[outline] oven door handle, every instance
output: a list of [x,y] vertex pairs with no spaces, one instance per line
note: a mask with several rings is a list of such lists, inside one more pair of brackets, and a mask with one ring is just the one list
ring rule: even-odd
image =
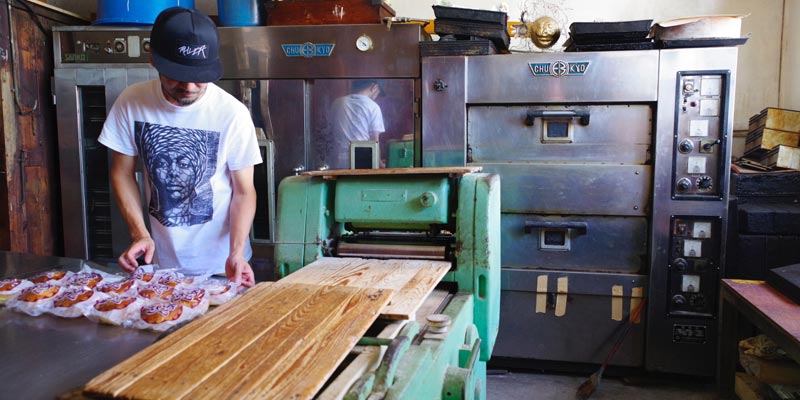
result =
[[557,229],[575,230],[579,234],[587,234],[588,224],[585,222],[562,222],[540,221],[525,221],[524,226],[524,230],[527,235],[533,232],[534,228]]
[[588,109],[578,109],[574,110],[563,110],[559,111],[549,110],[531,110],[527,112],[525,123],[528,127],[534,125],[535,118],[541,118],[545,119],[550,118],[579,118],[579,123],[584,126],[588,125],[590,122],[590,113]]

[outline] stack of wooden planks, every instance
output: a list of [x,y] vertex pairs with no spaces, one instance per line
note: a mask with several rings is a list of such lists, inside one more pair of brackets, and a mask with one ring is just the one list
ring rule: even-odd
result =
[[144,399],[166,398],[181,399],[208,398],[278,398],[309,399],[315,396],[356,343],[379,316],[398,319],[413,319],[417,310],[451,266],[450,262],[411,260],[377,260],[353,258],[322,258],[278,282],[266,282],[256,285],[239,298],[223,305],[159,341],[90,381],[83,391],[92,396]]
[[768,167],[776,167],[800,170],[800,111],[775,108],[768,107],[750,118],[748,132],[745,145],[744,157]]
[[377,317],[380,310],[388,303],[391,294],[389,290],[283,283],[260,283],[238,299],[224,305],[182,328],[90,381],[83,390],[89,395],[142,399],[170,398],[175,399],[220,398],[280,398],[311,399]]

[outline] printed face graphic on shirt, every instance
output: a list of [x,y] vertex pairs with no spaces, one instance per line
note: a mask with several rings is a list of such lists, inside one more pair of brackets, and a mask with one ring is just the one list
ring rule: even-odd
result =
[[210,178],[215,172],[219,136],[218,132],[181,128],[141,122],[135,122],[136,143],[149,177],[151,193],[149,213],[166,227],[195,225],[210,221],[213,213],[213,195],[210,184]]

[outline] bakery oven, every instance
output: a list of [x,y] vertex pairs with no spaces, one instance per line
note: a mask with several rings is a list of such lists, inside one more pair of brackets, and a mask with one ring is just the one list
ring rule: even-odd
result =
[[500,329],[492,361],[516,366],[569,368],[602,363],[626,325],[632,326],[610,364],[656,371],[709,376],[714,375],[717,328],[717,283],[722,275],[728,194],[728,180],[737,48],[695,49],[428,57],[422,59],[422,94],[423,108],[421,156],[422,166],[479,165],[485,171],[502,176],[502,287]]
[[[101,28],[81,26],[77,27],[54,27],[54,51],[55,65],[54,78],[57,119],[65,256],[112,263],[130,243],[128,229],[115,202],[110,186],[109,176],[111,153],[97,141],[108,111],[124,88],[134,83],[158,78],[157,72],[149,65],[149,29],[128,27],[124,28],[108,27]],[[144,199],[144,187],[141,173],[137,173],[141,194]]]
[[[387,150],[392,142],[419,135],[420,64],[418,44],[424,35],[419,25],[336,25],[225,27],[219,28],[224,75],[219,85],[242,100],[250,109],[255,125],[274,146],[274,160],[268,181],[269,203],[258,209],[269,209],[270,226],[274,226],[275,205],[274,196],[278,183],[284,178],[305,171],[350,168],[353,163],[372,168],[386,164]],[[343,144],[343,139],[335,135],[332,128],[332,104],[338,98],[350,94],[352,83],[359,79],[372,79],[380,83],[382,94],[375,100],[381,109],[385,130],[379,142],[356,142]],[[264,256],[271,261],[274,235],[271,229],[265,236]]]

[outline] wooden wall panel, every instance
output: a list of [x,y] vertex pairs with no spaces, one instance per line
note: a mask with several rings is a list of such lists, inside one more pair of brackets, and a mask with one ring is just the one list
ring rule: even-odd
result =
[[57,147],[58,137],[56,128],[55,107],[52,103],[51,80],[53,74],[52,27],[58,25],[84,25],[88,22],[35,3],[17,1],[10,9],[6,6],[0,7],[0,88],[0,111],[2,119],[0,138],[3,177],[0,181],[0,249],[40,255],[63,255],[60,196]]

